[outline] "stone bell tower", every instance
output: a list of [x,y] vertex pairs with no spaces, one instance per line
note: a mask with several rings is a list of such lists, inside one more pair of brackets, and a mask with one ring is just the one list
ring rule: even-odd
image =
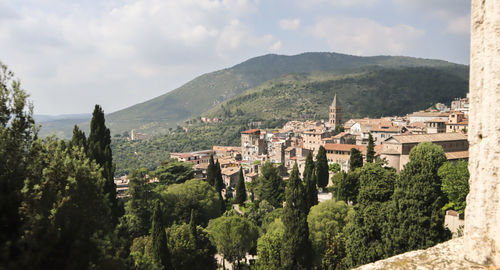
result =
[[342,107],[339,100],[335,94],[333,101],[329,108],[329,123],[330,127],[334,128],[339,125],[342,125]]

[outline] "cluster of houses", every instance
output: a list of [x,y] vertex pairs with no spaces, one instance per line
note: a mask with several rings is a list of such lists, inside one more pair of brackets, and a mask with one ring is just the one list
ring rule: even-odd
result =
[[240,167],[244,169],[245,181],[253,181],[258,175],[260,166],[264,163],[269,161],[275,164],[282,164],[289,172],[294,164],[298,164],[299,170],[303,171],[307,155],[311,152],[315,156],[321,146],[325,147],[328,163],[338,163],[343,171],[349,171],[349,164],[351,149],[355,148],[361,152],[365,159],[370,133],[374,141],[376,156],[387,161],[387,166],[392,166],[399,172],[409,160],[409,153],[412,148],[422,142],[432,142],[443,147],[447,158],[452,161],[468,159],[468,143],[466,134],[468,122],[468,98],[457,99],[451,102],[451,109],[443,104],[437,104],[431,108],[401,117],[366,118],[343,121],[343,109],[339,98],[335,95],[329,109],[329,121],[289,121],[280,129],[271,130],[253,129],[246,130],[241,132],[241,143],[240,147],[228,146],[215,146],[211,149],[186,153],[171,153],[171,158],[192,164],[197,178],[205,178],[211,154],[220,164],[224,182],[227,187],[235,187]]

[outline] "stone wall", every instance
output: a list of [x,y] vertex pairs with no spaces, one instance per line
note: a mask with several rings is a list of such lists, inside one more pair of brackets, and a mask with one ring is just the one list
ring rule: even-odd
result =
[[500,0],[472,0],[471,23],[471,49],[470,82],[469,147],[470,192],[467,198],[467,207],[465,213],[464,244],[464,252],[466,260],[487,265],[500,265]]

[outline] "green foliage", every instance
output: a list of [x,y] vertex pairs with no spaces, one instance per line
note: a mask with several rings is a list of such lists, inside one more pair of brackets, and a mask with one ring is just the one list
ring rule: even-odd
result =
[[318,194],[316,186],[316,182],[317,176],[315,173],[315,168],[312,155],[312,152],[309,152],[305,162],[305,166],[303,174],[304,183],[305,187],[304,193],[305,197],[304,199],[307,205],[307,210],[314,205],[318,204]]
[[222,203],[216,190],[203,180],[193,179],[181,184],[176,184],[168,186],[161,186],[157,188],[157,192],[159,192],[169,211],[165,214],[169,222],[185,223],[189,222],[190,218],[191,209],[195,209],[197,211],[196,220],[196,224],[206,225],[210,219],[218,217],[220,215],[221,203]]
[[252,221],[256,226],[260,227],[263,223],[265,217],[275,209],[270,203],[265,200],[261,201],[257,201],[253,203],[250,204],[250,208],[248,212],[245,213],[245,217]]
[[27,150],[37,134],[32,115],[32,107],[27,99],[28,95],[21,87],[20,81],[13,79],[15,74],[0,62],[0,269],[2,264],[8,262],[17,255],[14,246],[19,236],[21,222],[18,210],[21,203],[21,190],[26,176]]
[[355,207],[355,212],[349,217],[349,221],[345,228],[344,234],[346,238],[346,266],[353,267],[375,261],[384,258],[388,256],[387,247],[390,243],[390,239],[387,233],[390,229],[387,220],[391,197],[393,193],[396,175],[394,169],[387,169],[382,167],[382,163],[368,163],[361,168],[356,170],[359,178],[359,186],[358,203]]
[[215,187],[215,188],[217,191],[217,192],[221,193],[222,189],[226,188],[225,187],[223,180],[220,163],[219,164],[219,160],[218,159],[215,165],[216,169]]
[[171,258],[167,242],[165,227],[163,223],[162,216],[162,212],[160,202],[157,201],[154,209],[152,221],[152,230],[151,234],[152,244],[152,255],[153,263],[161,269],[172,269],[171,264]]
[[258,228],[251,222],[244,218],[236,215],[237,216],[224,216],[211,220],[207,228],[210,238],[216,247],[218,252],[224,256],[224,258],[233,263],[242,259],[245,258],[246,253],[249,252],[256,247],[258,236],[259,235]]
[[167,162],[161,165],[152,174],[157,177],[161,184],[166,184],[166,185],[183,183],[188,180],[194,178],[194,173],[192,167],[193,166],[189,163],[182,162],[172,159]]
[[357,200],[359,189],[359,174],[358,170],[350,171],[347,174],[342,172],[336,177],[336,181],[338,181],[336,195],[337,199],[347,202],[351,202],[355,204]]
[[207,175],[206,180],[211,186],[215,186],[217,175],[217,168],[214,160],[213,155],[211,155],[209,161],[209,166],[208,164],[206,175]]
[[114,218],[113,222],[116,224],[120,215],[121,211],[119,208],[116,196],[116,186],[114,183],[114,167],[111,146],[111,141],[110,130],[106,127],[105,122],[104,113],[102,109],[99,105],[95,105],[93,114],[90,125],[90,133],[88,139],[88,156],[98,164],[101,166],[103,176],[106,180],[104,188],[104,191],[111,206],[112,214]]
[[451,162],[446,162],[439,168],[438,173],[439,176],[442,180],[442,184],[441,189],[446,195],[448,199],[449,203],[445,207],[451,208],[457,211],[461,214],[463,214],[466,206],[466,197],[469,192],[469,176],[468,165],[466,161],[458,160],[455,165]]
[[370,132],[369,136],[368,145],[367,147],[366,160],[369,163],[373,163],[374,161],[375,156],[374,145],[373,137]]
[[[347,216],[349,209],[346,203],[341,201],[329,200],[312,207],[308,216],[307,219],[309,227],[309,236],[314,252],[314,264],[319,267],[328,248],[333,245],[339,247],[338,239],[341,239],[342,230],[347,222]],[[330,262],[334,266],[340,264],[342,257]],[[342,253],[344,251],[337,250],[332,250],[335,254]],[[328,256],[333,257],[333,253]]]
[[289,178],[286,190],[286,203],[283,215],[283,222],[285,226],[284,240],[282,248],[281,259],[281,264],[284,269],[309,269],[312,261],[311,243],[309,241],[309,232],[306,213],[308,212],[307,205],[304,199],[304,189],[300,179],[297,164],[295,164]]
[[133,238],[140,236],[147,235],[151,226],[151,219],[153,210],[152,207],[152,201],[156,197],[152,190],[152,185],[148,184],[147,176],[148,172],[145,168],[132,171],[129,177],[129,187],[128,194],[130,195],[130,199],[125,203],[125,213],[124,217],[127,223],[127,226]]
[[341,169],[341,168],[340,164],[336,163],[332,163],[331,165],[330,163],[328,168],[330,172],[336,173],[340,171]]
[[105,196],[104,189],[106,179],[102,176],[100,168],[94,161],[90,161],[82,148],[68,148],[64,142],[49,138],[47,141],[36,140],[31,147],[26,169],[27,175],[22,191],[23,201],[20,211],[24,221],[22,229],[23,233],[20,245],[23,250],[17,266],[21,269],[39,268],[62,269],[87,269],[94,265],[105,265],[110,263],[113,258],[109,257],[110,239],[113,228],[110,206]]
[[268,230],[263,236],[258,239],[257,246],[257,255],[258,259],[256,264],[257,269],[268,270],[278,270],[282,269],[281,264],[281,252],[284,240],[285,227],[281,219],[275,219],[269,226]]
[[191,224],[174,225],[167,229],[168,241],[168,248],[171,254],[173,269],[184,270],[194,270],[217,269],[217,264],[214,255],[216,254],[216,250],[210,241],[208,234],[203,228],[199,226],[191,228]]
[[262,220],[261,227],[264,232],[266,232],[271,224],[277,219],[281,219],[283,215],[284,211],[284,208],[277,208],[266,214],[265,215]]
[[350,158],[349,165],[350,165],[349,169],[350,171],[354,171],[357,168],[359,168],[363,166],[363,157],[361,152],[355,148],[352,148],[350,152]]
[[285,189],[284,185],[285,185],[280,175],[279,169],[269,162],[265,162],[261,167],[261,173],[256,180],[257,190],[258,199],[267,201],[276,208],[282,207],[282,204],[284,200],[284,193]]
[[241,166],[240,168],[237,185],[236,188],[236,194],[235,198],[234,203],[242,205],[243,204],[244,204],[247,198],[247,195],[245,186],[245,182],[243,174],[243,170]]
[[326,151],[323,146],[320,146],[316,157],[316,165],[315,167],[317,180],[317,184],[320,188],[324,189],[328,184],[329,178],[329,172],[328,161],[326,155]]
[[133,239],[133,242],[130,249],[130,255],[134,261],[134,265],[136,269],[152,270],[158,270],[162,268],[156,266],[153,261],[152,245],[151,236],[144,236],[138,237]]
[[393,197],[394,210],[390,211],[396,215],[390,218],[393,223],[390,227],[395,230],[389,234],[392,236],[393,254],[397,254],[411,250],[426,248],[449,239],[451,235],[449,231],[444,228],[444,212],[442,209],[446,202],[446,198],[441,189],[442,183],[441,179],[438,175],[438,170],[447,160],[442,147],[431,143],[421,143],[410,151],[410,160],[401,172],[395,186],[395,191]]
[[84,151],[87,152],[88,150],[87,139],[85,134],[82,130],[81,131],[77,125],[75,125],[73,131],[73,135],[69,145],[69,147],[73,147],[74,146],[79,147],[83,147]]

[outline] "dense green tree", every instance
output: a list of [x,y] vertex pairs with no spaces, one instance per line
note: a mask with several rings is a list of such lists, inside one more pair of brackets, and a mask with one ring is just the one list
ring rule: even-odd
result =
[[466,197],[469,192],[469,176],[468,165],[466,161],[458,160],[455,165],[451,162],[446,162],[439,168],[438,173],[439,176],[442,180],[442,185],[441,189],[446,195],[448,199],[448,203],[445,205],[445,209],[453,209],[457,211],[461,214],[463,214],[466,206]]
[[350,167],[349,169],[350,171],[354,171],[357,168],[359,168],[363,166],[363,157],[361,152],[355,148],[352,148],[350,152],[350,159],[349,163]]
[[148,179],[147,177],[148,171],[143,168],[138,170],[133,170],[129,175],[129,187],[128,194],[130,197],[125,206],[125,217],[130,232],[133,238],[140,236],[147,235],[151,226],[151,219],[153,210],[151,206],[154,195],[152,191],[152,185],[148,184]]
[[370,132],[369,137],[367,149],[366,156],[366,162],[371,163],[373,163],[375,158],[374,142],[373,137]]
[[341,201],[329,200],[312,207],[308,216],[307,219],[309,227],[309,236],[314,252],[314,262],[315,266],[320,267],[328,248],[335,245],[337,249],[330,250],[336,254],[329,254],[331,259],[335,255],[342,255],[337,257],[337,260],[330,260],[333,266],[340,265],[344,251],[337,248],[343,246],[343,244],[339,242],[344,227],[347,222],[347,217],[349,209],[346,203]]
[[266,215],[270,213],[275,209],[270,203],[265,200],[261,201],[254,201],[256,202],[250,204],[249,210],[245,213],[245,217],[252,221],[255,225],[260,227],[261,226]]
[[336,163],[331,163],[333,164],[329,164],[329,171],[333,173],[338,173],[341,169],[341,168],[340,164]]
[[161,269],[154,264],[153,259],[152,246],[151,235],[146,235],[148,236],[143,236],[134,238],[130,248],[130,256],[134,263],[135,269],[148,270],[156,270]]
[[442,147],[429,142],[421,143],[410,151],[410,160],[402,170],[396,183],[393,199],[394,208],[391,228],[395,229],[389,234],[392,238],[393,249],[393,253],[397,254],[411,250],[424,249],[446,240],[450,238],[451,234],[444,226],[444,212],[442,209],[447,200],[441,189],[442,185],[442,181],[438,174],[438,170],[446,160]]
[[304,200],[306,201],[307,205],[307,209],[317,204],[318,204],[318,192],[316,186],[316,179],[317,175],[315,173],[314,160],[313,162],[312,152],[309,152],[307,157],[306,159],[305,166],[303,174],[303,178],[305,187],[305,191],[304,193],[305,197]]
[[237,262],[245,258],[246,254],[256,247],[258,236],[259,235],[258,228],[250,221],[238,215],[232,216],[224,216],[211,220],[207,228],[211,239],[220,254],[232,263]]
[[286,189],[286,203],[283,215],[283,222],[285,226],[284,239],[281,256],[281,264],[283,269],[309,269],[311,265],[312,259],[311,245],[309,241],[309,231],[307,222],[306,209],[307,205],[304,199],[304,189],[299,176],[298,166],[295,164],[290,175]]
[[167,241],[165,229],[162,216],[163,212],[159,201],[157,201],[154,210],[152,220],[152,230],[151,234],[152,248],[152,256],[154,264],[161,269],[172,269],[171,264],[171,257],[168,246]]
[[24,219],[22,240],[23,254],[19,262],[22,269],[87,269],[94,265],[102,266],[112,264],[111,241],[113,227],[108,218],[111,213],[111,209],[103,191],[106,180],[102,175],[99,167],[94,161],[90,161],[82,148],[68,148],[63,141],[58,141],[50,138],[45,141],[38,140],[34,142],[31,148],[26,169],[27,176],[23,190],[23,202],[20,211]]
[[329,179],[329,170],[327,157],[325,148],[322,146],[320,146],[318,152],[316,156],[316,164],[315,166],[317,183],[318,187],[322,188],[323,189],[328,185]]
[[0,62],[0,269],[3,264],[8,262],[18,255],[14,245],[19,237],[21,221],[18,211],[21,201],[21,191],[26,175],[26,162],[27,150],[36,136],[36,131],[32,114],[32,107],[27,99],[28,95],[21,87],[20,81],[13,79],[15,74]]
[[257,246],[257,257],[258,257],[256,265],[257,269],[266,270],[278,270],[282,269],[281,264],[281,252],[284,240],[285,227],[281,219],[275,219],[269,226],[267,232],[258,239]]
[[194,176],[194,172],[190,163],[182,162],[176,161],[178,160],[171,159],[167,163],[162,165],[158,167],[156,171],[153,172],[153,175],[157,177],[160,183],[169,185],[172,184],[176,184],[183,183],[188,180],[192,179]]
[[338,125],[336,126],[335,127],[335,133],[337,134],[345,131],[344,127],[342,125]]
[[195,225],[193,221],[191,224],[174,225],[167,229],[168,248],[170,252],[173,269],[180,270],[193,270],[216,269],[217,265],[215,258],[216,250],[210,241],[208,234],[202,227]]
[[87,152],[88,150],[87,143],[87,139],[85,134],[86,133],[79,129],[80,128],[76,125],[75,124],[73,131],[72,140],[71,138],[70,145],[68,146],[72,147],[76,146],[79,147],[83,147],[84,151]]
[[359,190],[359,173],[357,169],[353,171],[349,171],[346,175],[346,173],[342,172],[338,179],[339,181],[337,187],[336,196],[338,200],[341,200],[346,202],[356,204]]
[[382,163],[368,163],[364,166],[356,170],[359,178],[359,185],[358,204],[354,206],[355,212],[349,216],[349,222],[345,227],[344,234],[346,238],[346,263],[348,267],[353,267],[375,261],[384,258],[388,256],[387,247],[390,243],[386,232],[390,230],[387,220],[388,210],[393,192],[396,175],[394,169],[387,169],[382,167]]
[[244,204],[247,198],[244,176],[243,175],[243,170],[241,166],[240,168],[237,185],[236,186],[236,194],[235,198],[234,203],[242,205],[243,204]]
[[215,182],[214,186],[217,191],[217,192],[221,193],[222,189],[224,189],[225,188],[222,175],[221,166],[219,162],[219,160],[218,159],[215,165],[216,169],[216,175]]
[[257,179],[257,194],[259,199],[268,201],[272,205],[276,208],[281,207],[283,203],[284,199],[284,192],[285,190],[284,183],[280,175],[279,169],[273,166],[273,164],[269,162],[265,162],[261,167],[261,173]]
[[207,168],[207,175],[206,179],[209,184],[214,187],[215,187],[215,185],[217,177],[217,168],[214,160],[213,155],[211,155],[209,160],[209,164]]
[[114,167],[111,146],[111,141],[110,130],[106,127],[104,113],[100,105],[95,105],[90,125],[90,133],[88,139],[88,153],[89,157],[102,167],[102,172],[103,176],[106,180],[104,191],[111,206],[112,212],[112,221],[116,224],[122,211],[119,208],[116,196],[116,186],[114,182]]
[[204,181],[197,179],[193,179],[181,184],[176,184],[168,186],[159,186],[156,191],[159,192],[169,210],[165,215],[167,220],[171,223],[175,222],[180,223],[188,223],[190,219],[191,208],[196,210],[196,223],[205,226],[210,219],[218,217],[221,213],[221,201],[218,194],[213,187]]

